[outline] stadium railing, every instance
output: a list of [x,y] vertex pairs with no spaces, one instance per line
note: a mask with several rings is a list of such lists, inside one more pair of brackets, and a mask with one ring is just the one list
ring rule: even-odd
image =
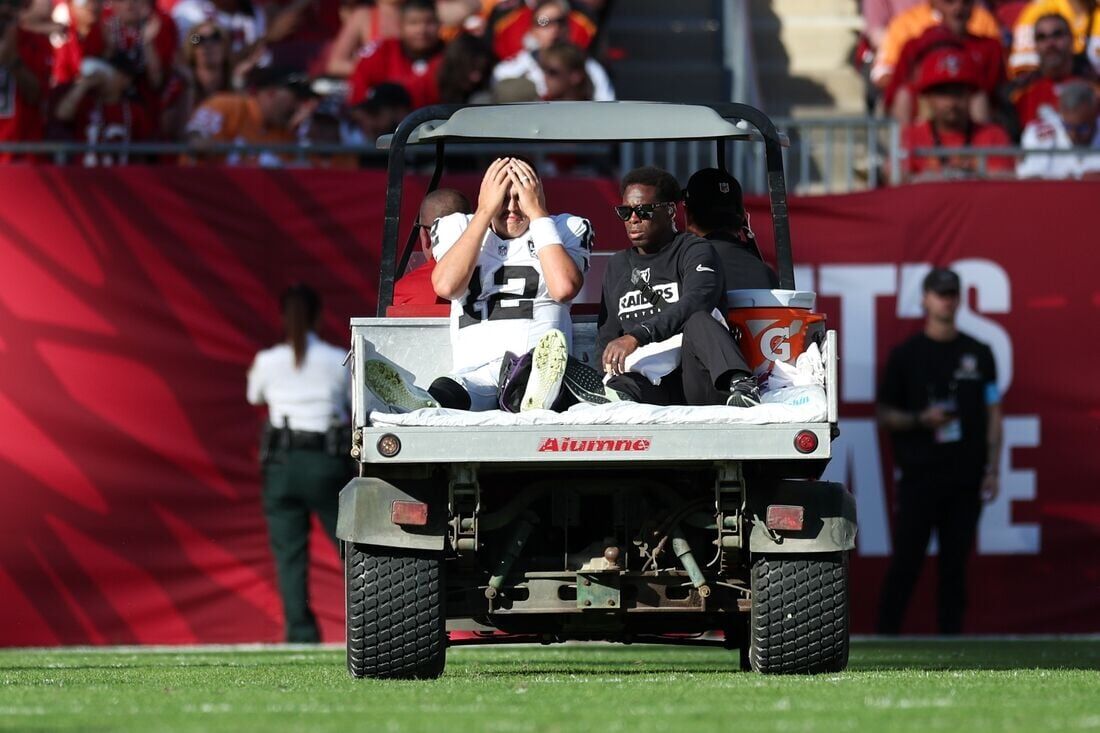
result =
[[[817,119],[779,119],[776,126],[790,138],[791,146],[785,150],[786,177],[791,190],[800,195],[849,193],[901,183],[905,157],[975,157],[977,170],[968,177],[1005,179],[1013,176],[987,172],[990,157],[1011,157],[1017,160],[1029,154],[1060,156],[1097,156],[1100,151],[1087,148],[1047,151],[1025,151],[1018,147],[919,148],[907,153],[900,146],[900,131],[895,123],[868,117]],[[197,160],[253,158],[261,155],[278,156],[284,165],[295,167],[325,166],[324,159],[354,159],[354,165],[365,168],[384,168],[387,154],[372,147],[332,144],[292,145],[208,144],[199,146],[182,143],[86,143],[49,141],[28,143],[0,143],[0,152],[38,156],[38,161],[66,165],[99,164],[100,157],[109,157],[112,165],[170,164],[190,157]],[[518,152],[529,155],[548,175],[593,175],[616,177],[639,165],[657,165],[670,171],[683,182],[699,168],[717,166],[715,145],[703,141],[695,143],[631,143],[609,148],[557,143],[519,146],[508,144],[468,146],[452,170],[477,172],[494,156]],[[736,144],[727,147],[726,168],[740,180],[747,195],[764,194],[767,190],[762,145]],[[431,172],[432,151],[410,151],[411,171]]]

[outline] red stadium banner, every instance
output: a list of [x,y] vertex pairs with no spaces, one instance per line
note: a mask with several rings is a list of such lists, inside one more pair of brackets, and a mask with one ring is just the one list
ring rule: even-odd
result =
[[[255,352],[279,340],[277,295],[288,283],[306,280],[325,295],[324,338],[346,343],[348,317],[374,313],[384,180],[379,172],[123,168],[111,170],[8,167],[0,172],[0,483],[4,493],[0,529],[0,645],[239,642],[280,640],[281,615],[260,503],[255,441],[260,416],[244,402],[245,372]],[[840,332],[842,434],[828,475],[851,485],[860,509],[859,547],[853,558],[853,631],[870,631],[889,549],[891,475],[872,416],[877,370],[889,348],[920,327],[919,282],[930,264],[954,265],[968,290],[961,327],[994,347],[1007,413],[1002,496],[982,515],[967,630],[982,633],[1100,631],[1100,502],[1091,487],[1100,471],[1100,453],[1092,445],[1100,419],[1092,320],[1100,315],[1092,210],[1100,185],[1087,183],[963,183],[907,187],[867,194],[794,200],[791,213],[799,287],[818,291],[820,307]],[[591,217],[600,249],[615,250],[626,243],[611,209],[618,191],[612,180],[549,181],[552,208]],[[334,548],[315,533],[314,593],[326,641],[342,637],[342,581]],[[933,630],[934,562],[930,562],[907,628],[918,633]],[[771,251],[766,209],[758,202],[750,208],[766,254]],[[474,195],[477,181],[464,177],[456,185]],[[413,188],[407,208],[414,209],[422,186]]]

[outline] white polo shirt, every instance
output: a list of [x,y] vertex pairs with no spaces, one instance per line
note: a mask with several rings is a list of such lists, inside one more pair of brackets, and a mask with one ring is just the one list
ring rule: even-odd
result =
[[301,367],[295,367],[293,347],[286,342],[258,353],[248,373],[247,398],[251,405],[268,405],[270,423],[280,428],[287,424],[295,431],[325,432],[335,420],[346,424],[349,420],[350,390],[350,372],[343,364],[347,351],[322,341],[312,332],[307,335],[306,349]]

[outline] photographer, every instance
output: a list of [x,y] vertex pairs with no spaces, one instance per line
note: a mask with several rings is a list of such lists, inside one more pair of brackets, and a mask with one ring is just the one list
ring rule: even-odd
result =
[[[44,125],[44,102],[48,88],[49,72],[52,59],[52,49],[46,36],[29,31],[21,25],[30,0],[0,0],[0,142],[24,142],[42,140]],[[0,163],[27,160],[28,156],[0,152]]]

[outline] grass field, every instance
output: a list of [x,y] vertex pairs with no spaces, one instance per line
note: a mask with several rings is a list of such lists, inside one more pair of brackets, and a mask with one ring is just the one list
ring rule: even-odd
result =
[[585,646],[460,649],[450,652],[446,676],[433,682],[352,681],[344,671],[342,649],[204,651],[62,650],[16,650],[0,652],[0,730],[137,731],[447,731],[678,732],[701,730],[744,731],[1039,731],[1100,729],[1100,639],[1048,641],[855,642],[848,672],[817,677],[768,677],[736,671],[736,652],[698,648]]

